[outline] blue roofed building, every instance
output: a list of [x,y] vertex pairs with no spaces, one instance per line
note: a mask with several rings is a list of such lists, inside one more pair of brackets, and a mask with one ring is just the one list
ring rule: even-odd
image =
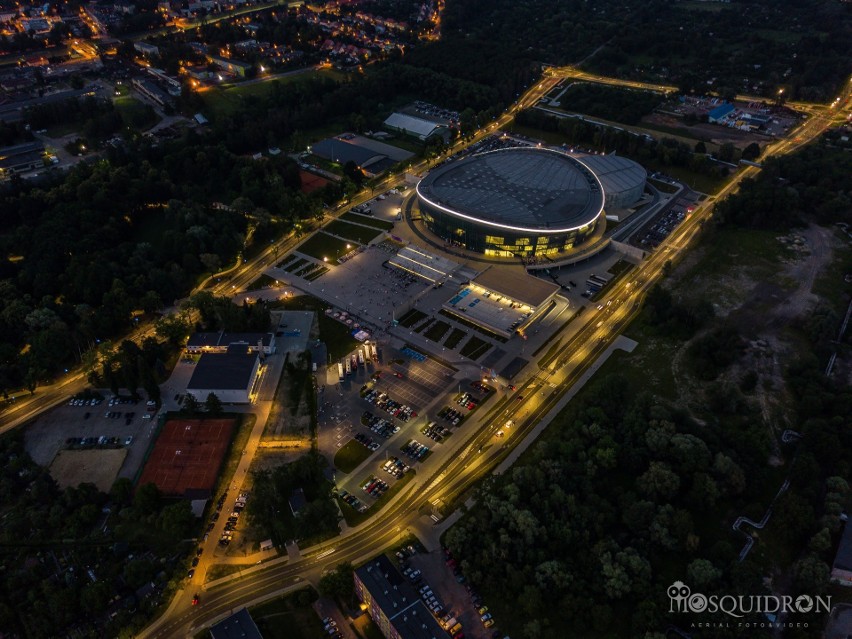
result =
[[713,123],[717,123],[723,120],[734,111],[735,108],[733,104],[729,103],[725,103],[711,110],[708,114],[708,122]]

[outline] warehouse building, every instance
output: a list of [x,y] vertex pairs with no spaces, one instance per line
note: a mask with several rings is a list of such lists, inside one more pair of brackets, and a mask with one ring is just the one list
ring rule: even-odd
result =
[[257,353],[250,353],[246,348],[234,345],[225,353],[203,353],[196,365],[186,390],[200,402],[204,402],[210,393],[214,394],[224,403],[245,404],[250,402],[260,367],[260,359]]

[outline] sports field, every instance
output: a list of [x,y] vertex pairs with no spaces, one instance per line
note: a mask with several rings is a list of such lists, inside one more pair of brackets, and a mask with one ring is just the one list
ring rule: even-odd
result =
[[127,453],[127,448],[109,449],[65,450],[59,451],[49,467],[49,472],[60,488],[75,487],[84,482],[94,484],[100,491],[108,493],[121,467]]
[[230,442],[236,423],[234,419],[177,419],[166,422],[145,465],[138,484],[153,483],[166,495],[181,496],[188,490],[199,489],[212,491],[215,486],[220,468]]

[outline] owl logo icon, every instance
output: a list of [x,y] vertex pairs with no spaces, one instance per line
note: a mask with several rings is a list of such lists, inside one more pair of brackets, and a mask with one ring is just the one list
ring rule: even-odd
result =
[[691,593],[691,589],[681,581],[676,581],[666,590],[670,599],[670,612],[690,612],[689,603],[689,598]]

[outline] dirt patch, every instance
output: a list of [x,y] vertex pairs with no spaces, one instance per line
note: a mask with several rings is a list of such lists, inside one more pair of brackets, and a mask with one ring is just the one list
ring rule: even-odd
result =
[[65,450],[59,451],[49,468],[49,472],[61,488],[75,487],[84,482],[93,483],[101,492],[109,492],[127,453],[125,448],[113,449]]

